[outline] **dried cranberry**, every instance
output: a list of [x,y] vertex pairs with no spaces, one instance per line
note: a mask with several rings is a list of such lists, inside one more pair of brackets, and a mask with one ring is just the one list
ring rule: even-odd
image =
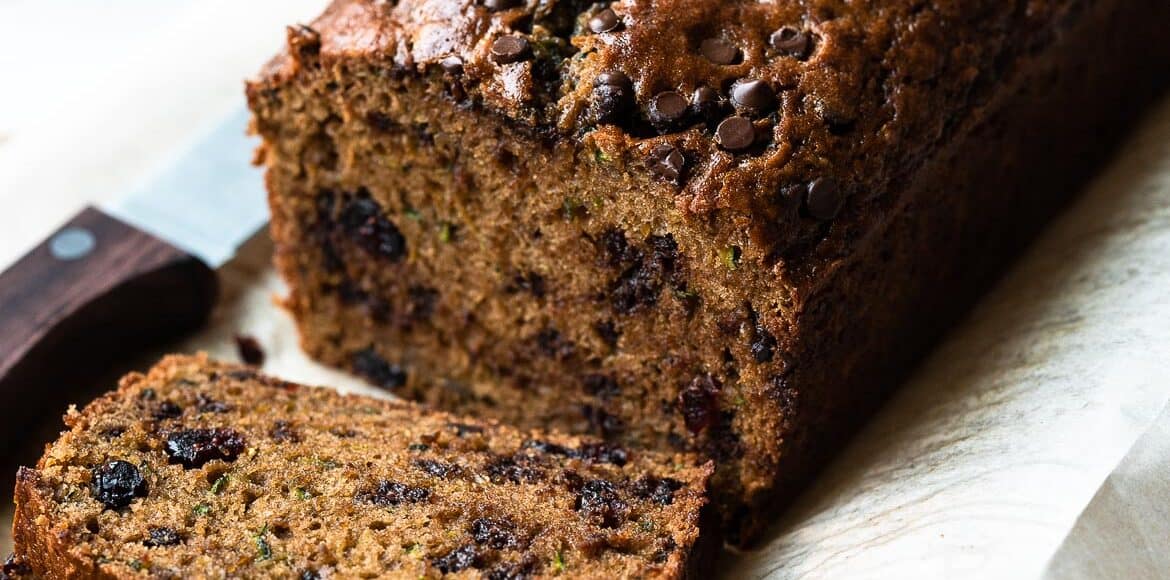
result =
[[522,448],[527,449],[533,449],[543,453],[562,456],[576,456],[575,452],[567,447],[541,440],[528,440],[523,443]]
[[538,565],[538,561],[530,555],[524,558],[521,562],[502,562],[497,564],[491,569],[487,571],[486,576],[488,580],[528,580],[537,576]]
[[583,384],[586,392],[603,400],[608,400],[613,398],[620,394],[621,389],[617,381],[611,376],[600,374],[588,374],[583,379]]
[[534,272],[528,272],[526,273],[518,274],[514,276],[512,282],[506,289],[509,293],[527,292],[538,298],[543,298],[546,293],[546,281],[544,277]]
[[301,440],[299,433],[291,423],[285,420],[276,420],[268,433],[275,441],[282,442],[291,442],[295,443]]
[[147,485],[138,468],[132,464],[121,460],[114,460],[94,468],[92,472],[92,494],[95,499],[103,504],[109,509],[120,509],[129,505],[135,497],[145,497],[147,493]]
[[706,442],[703,446],[704,452],[718,461],[728,461],[742,456],[744,451],[740,436],[734,429],[734,412],[728,411],[718,412],[718,419],[712,426]]
[[769,332],[760,319],[759,315],[749,303],[747,307],[749,313],[749,317],[754,327],[753,329],[754,333],[751,344],[751,350],[754,360],[758,363],[767,363],[773,360],[777,346],[777,341],[774,335]]
[[583,459],[600,463],[608,463],[623,467],[628,461],[629,456],[627,451],[623,447],[608,443],[587,443],[582,445],[578,451],[578,455]]
[[617,528],[628,512],[628,505],[619,497],[616,487],[609,481],[596,479],[588,481],[584,484],[577,498],[575,508],[603,528]]
[[480,564],[480,557],[477,548],[472,545],[466,545],[455,549],[449,553],[434,560],[432,564],[444,574],[455,573],[471,567],[478,567]]
[[571,448],[541,440],[529,440],[522,445],[522,449],[532,449],[548,454],[580,459],[597,463],[609,463],[622,466],[628,461],[628,452],[619,446],[606,443],[585,443],[575,450]]
[[15,554],[10,554],[7,559],[0,568],[0,580],[15,580],[22,577],[31,576],[32,572],[31,567],[26,564],[21,560],[17,558]]
[[164,401],[159,404],[153,413],[153,417],[157,420],[175,419],[181,417],[183,413],[182,407],[170,401]]
[[653,501],[661,505],[672,505],[674,497],[674,493],[684,486],[681,482],[672,478],[660,478],[653,476],[644,476],[631,485],[631,492],[636,497]]
[[196,405],[197,410],[202,413],[224,413],[230,411],[231,407],[229,404],[215,400],[203,393],[197,394]]
[[713,376],[707,374],[698,376],[685,388],[679,394],[678,403],[688,430],[696,435],[711,425],[717,416],[717,395],[722,387]]
[[171,528],[163,527],[153,527],[149,529],[149,537],[142,543],[148,547],[157,547],[172,546],[181,543],[182,539],[179,532]]
[[670,555],[676,551],[677,545],[673,537],[667,536],[659,545],[656,549],[652,557],[652,561],[659,564],[666,562]]
[[422,459],[414,460],[414,465],[421,470],[431,476],[445,479],[462,473],[462,468],[458,465],[434,460]]
[[407,503],[422,503],[428,501],[432,492],[426,488],[410,486],[398,482],[382,480],[374,489],[359,492],[355,497],[356,501],[385,507]]
[[386,218],[379,204],[370,197],[368,192],[362,191],[356,195],[348,198],[342,208],[338,220],[340,227],[367,252],[394,262],[402,261],[406,253],[406,241],[395,224]]
[[594,325],[594,330],[605,344],[611,348],[616,348],[621,335],[614,322],[609,320],[599,322]]
[[506,482],[519,483],[535,483],[544,479],[545,475],[544,470],[528,465],[527,457],[519,456],[520,460],[515,457],[499,457],[486,465],[485,470],[492,481],[498,484]]
[[601,408],[590,405],[582,405],[582,413],[589,424],[591,432],[597,434],[606,439],[611,439],[625,431],[625,425],[623,420],[619,417],[608,412]]
[[539,349],[546,356],[561,361],[566,360],[574,354],[576,347],[572,341],[564,338],[558,330],[554,328],[549,327],[542,330],[536,335],[535,339]]
[[439,296],[439,292],[432,288],[418,286],[414,286],[409,289],[409,318],[413,321],[421,322],[428,320],[433,316]]
[[175,431],[168,435],[165,444],[165,450],[172,463],[178,463],[189,469],[199,467],[212,460],[219,459],[232,462],[245,450],[246,442],[242,435],[232,429],[191,429]]
[[516,524],[507,518],[494,518],[486,517],[474,520],[471,525],[471,534],[476,543],[498,550],[508,549],[516,547],[519,543],[516,533]]
[[247,335],[237,334],[235,340],[239,357],[241,361],[248,365],[255,366],[262,366],[266,357],[265,352],[258,340],[251,336]]
[[679,256],[677,244],[671,234],[663,236],[652,236],[646,240],[650,251],[648,256],[639,254],[639,258],[621,274],[619,278],[611,282],[609,289],[610,301],[614,309],[621,314],[629,314],[656,303],[663,287],[677,277],[676,267]]
[[641,259],[641,253],[629,243],[624,231],[611,229],[604,232],[601,236],[601,245],[605,258],[606,264],[614,268],[626,266]]

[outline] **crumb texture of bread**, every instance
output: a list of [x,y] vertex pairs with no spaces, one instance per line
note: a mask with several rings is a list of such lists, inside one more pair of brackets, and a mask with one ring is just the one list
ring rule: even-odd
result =
[[118,389],[68,417],[69,429],[49,447],[35,469],[23,468],[18,476],[15,539],[19,565],[34,577],[55,578],[440,578],[685,578],[712,539],[699,533],[711,465],[698,465],[693,455],[644,453],[586,439],[518,431],[492,423],[462,420],[407,404],[338,395],[330,389],[299,386],[201,357],[168,357],[146,375],[127,376]]
[[247,87],[270,195],[277,267],[290,286],[286,304],[297,320],[306,352],[401,395],[442,409],[532,428],[591,434],[628,447],[700,453],[718,463],[711,488],[729,540],[747,544],[925,352],[1092,173],[1127,126],[1170,79],[1170,43],[1160,42],[1170,9],[1166,0],[883,0],[776,2],[729,0],[623,0],[606,5],[572,0],[336,0],[316,22],[288,29],[288,48]]

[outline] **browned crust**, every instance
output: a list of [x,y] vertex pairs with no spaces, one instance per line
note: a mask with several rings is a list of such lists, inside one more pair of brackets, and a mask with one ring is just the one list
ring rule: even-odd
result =
[[104,578],[90,560],[80,558],[70,549],[73,544],[67,532],[54,529],[50,499],[46,490],[42,488],[39,471],[21,466],[18,472],[15,493],[16,510],[13,527],[13,533],[15,550],[33,572],[34,576],[49,579],[90,578]]

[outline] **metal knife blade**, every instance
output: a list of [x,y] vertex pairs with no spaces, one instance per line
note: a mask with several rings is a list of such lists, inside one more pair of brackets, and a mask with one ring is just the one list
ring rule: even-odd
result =
[[250,164],[255,143],[246,134],[249,116],[246,108],[240,107],[209,131],[199,137],[171,163],[165,164],[163,170],[123,196],[100,207],[104,212],[196,256],[213,268],[221,266],[233,257],[240,246],[251,237],[268,221],[269,215],[261,172]]

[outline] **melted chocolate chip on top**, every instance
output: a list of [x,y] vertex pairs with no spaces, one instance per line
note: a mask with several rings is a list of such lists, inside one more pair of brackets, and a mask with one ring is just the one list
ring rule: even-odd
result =
[[530,47],[527,39],[518,36],[506,35],[499,38],[494,41],[491,47],[491,54],[494,62],[498,64],[511,64],[527,59],[530,54]]

